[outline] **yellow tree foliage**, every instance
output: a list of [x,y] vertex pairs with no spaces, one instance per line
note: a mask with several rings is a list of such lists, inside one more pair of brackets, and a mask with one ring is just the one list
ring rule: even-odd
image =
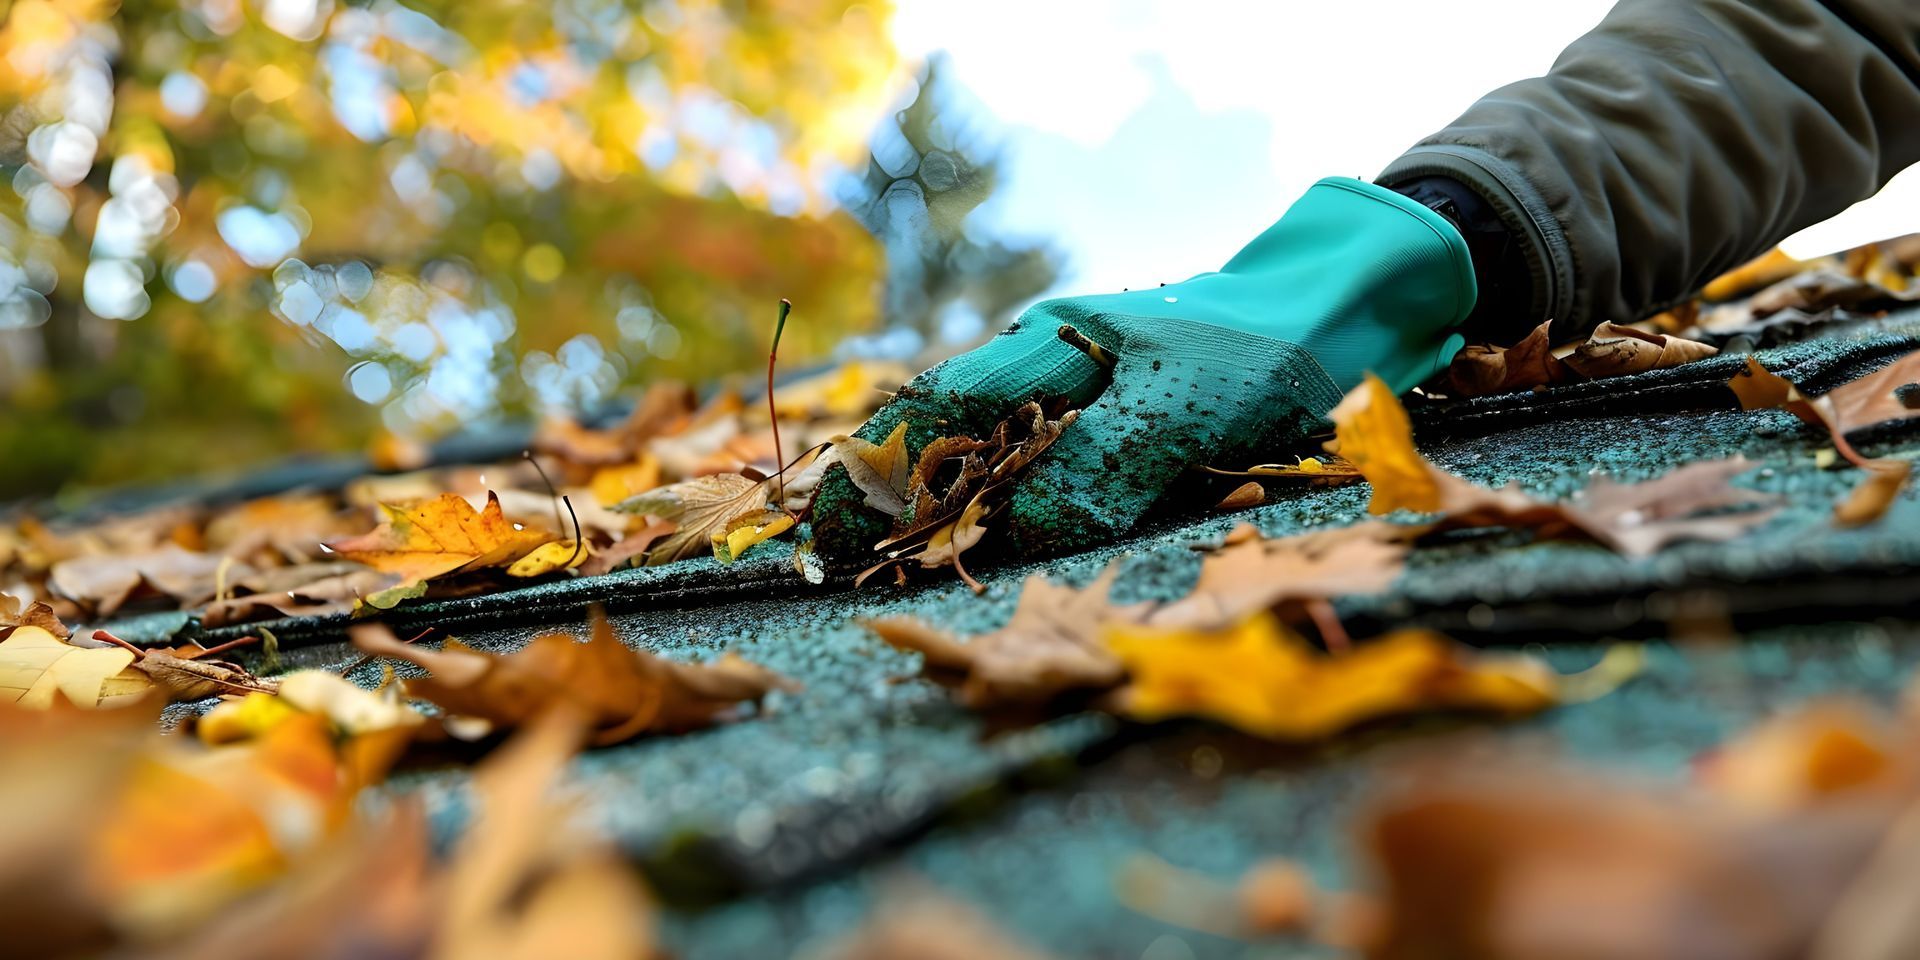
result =
[[653,376],[743,369],[764,356],[763,305],[788,296],[807,310],[785,346],[800,361],[874,319],[881,256],[869,235],[828,197],[832,171],[865,159],[865,137],[891,98],[897,60],[887,37],[888,4],[825,0],[740,4],[708,0],[591,5],[475,0],[115,3],[110,0],[15,0],[0,16],[0,174],[0,278],[0,324],[0,401],[18,413],[0,424],[0,454],[11,464],[0,497],[51,488],[65,479],[139,479],[286,452],[361,443],[376,424],[424,436],[498,411],[595,402],[620,384]]

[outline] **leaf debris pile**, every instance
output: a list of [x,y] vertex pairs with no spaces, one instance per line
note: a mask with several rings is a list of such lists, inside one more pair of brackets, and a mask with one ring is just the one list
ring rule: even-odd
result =
[[[275,618],[387,609],[413,598],[469,595],[557,577],[598,575],[635,564],[659,564],[709,553],[729,563],[762,542],[792,531],[803,497],[772,504],[776,454],[767,413],[727,390],[700,406],[684,385],[663,382],[643,394],[627,418],[593,429],[565,416],[548,417],[533,436],[533,457],[486,465],[451,465],[391,474],[370,473],[333,492],[298,491],[221,506],[175,505],[75,524],[48,525],[25,513],[0,519],[0,589],[61,620],[92,621],[153,609],[192,610],[208,628]],[[846,434],[874,411],[905,372],[894,365],[855,362],[781,386],[775,401],[784,434],[808,445]],[[16,615],[0,610],[0,629]]]

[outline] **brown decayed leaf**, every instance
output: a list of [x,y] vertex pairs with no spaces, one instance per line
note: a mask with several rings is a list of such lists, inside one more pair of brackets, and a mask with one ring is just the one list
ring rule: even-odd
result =
[[1240,510],[1262,505],[1266,498],[1265,488],[1258,481],[1249,481],[1235,489],[1216,503],[1214,509],[1224,511]]
[[[191,604],[212,596],[223,559],[213,555],[189,551],[171,543],[150,551],[134,553],[102,553],[75,557],[53,564],[49,584],[62,596],[92,606],[99,616],[109,615],[146,588]],[[244,567],[229,570],[229,576],[248,572]]]
[[1647,333],[1630,326],[1608,322],[1602,324],[1582,343],[1563,359],[1564,363],[1582,377],[1593,379],[1619,376],[1672,366],[1712,356],[1719,352],[1716,347],[1671,335]]
[[1244,524],[1232,531],[1220,547],[1206,554],[1199,577],[1188,596],[1156,609],[1145,621],[1159,627],[1219,628],[1232,624],[1253,613],[1295,600],[1329,599],[1347,595],[1377,593],[1387,588],[1402,570],[1411,537],[1418,529],[1377,522],[1365,522],[1346,527],[1271,539],[1262,537],[1255,527]]
[[[1734,538],[1777,513],[1776,497],[1728,483],[1732,478],[1753,468],[1754,464],[1741,457],[1689,463],[1654,480],[1623,485],[1602,475],[1562,508],[1568,521],[1585,535],[1625,556],[1648,556],[1678,541],[1722,541]],[[1713,513],[1731,507],[1757,507],[1736,513]]]
[[268,618],[303,616],[327,616],[351,611],[365,598],[400,585],[401,579],[397,575],[363,568],[358,568],[277,590],[265,590],[208,603],[199,615],[202,625],[210,628]]
[[1383,960],[1468,956],[1490,960],[1575,956],[1597,960],[1679,960],[1797,956],[1873,850],[1886,814],[1856,807],[1822,815],[1775,819],[1744,816],[1701,798],[1634,790],[1570,773],[1433,773],[1432,780],[1382,804],[1362,830],[1382,883],[1382,922],[1365,955]]
[[457,572],[508,565],[543,544],[558,538],[556,533],[530,527],[517,528],[503,514],[498,497],[490,492],[485,507],[477,511],[462,496],[447,494],[403,508],[382,504],[388,518],[374,531],[327,545],[336,555],[400,576],[405,583],[424,581]]
[[1138,618],[1144,605],[1115,607],[1107,597],[1118,568],[1111,565],[1083,589],[1059,585],[1035,574],[1026,580],[1014,612],[1004,627],[963,642],[919,619],[891,617],[866,622],[866,626],[894,647],[921,653],[928,669],[963,672],[962,699],[975,708],[1044,701],[1068,690],[1109,688],[1124,679],[1119,662],[1100,641],[1101,626],[1109,620]]
[[1635,327],[1607,322],[1600,325],[1586,339],[1559,357],[1549,338],[1550,323],[1543,323],[1513,346],[1469,345],[1457,354],[1447,369],[1448,384],[1457,396],[1474,397],[1585,379],[1600,379],[1667,367],[1715,355],[1718,348],[1671,334],[1645,332]]
[[[1078,417],[1078,410],[1068,410],[1056,420],[1048,420],[1039,404],[1029,402],[996,427],[990,438],[984,442],[964,437],[939,438],[927,444],[909,477],[906,498],[913,509],[897,517],[893,534],[874,548],[887,558],[863,571],[855,580],[857,586],[879,571],[912,561],[928,569],[951,565],[976,593],[986,589],[966,572],[960,556],[984,537],[985,523],[1011,493],[1013,481],[1054,443]],[[940,479],[946,464],[958,458],[960,464],[948,486],[942,492],[931,489]]]
[[301,563],[320,556],[322,542],[351,534],[358,523],[352,513],[339,510],[335,497],[310,494],[259,498],[225,511],[208,523],[204,533],[207,551],[251,563]]
[[627,647],[614,637],[610,624],[596,613],[590,639],[583,644],[567,633],[539,636],[519,651],[503,656],[484,653],[449,639],[439,651],[401,642],[382,626],[365,624],[352,630],[353,643],[364,652],[410,662],[431,672],[430,677],[406,681],[407,694],[436,703],[452,715],[484,722],[486,729],[520,726],[563,703],[585,713],[598,745],[616,743],[650,731],[676,731],[709,725],[743,701],[757,702],[773,690],[791,688],[786,680],[736,658],[723,658],[706,666],[673,663]]
[[1837,453],[1869,473],[1833,510],[1836,525],[1853,528],[1877,521],[1900,495],[1911,472],[1911,465],[1903,460],[1865,458],[1852,447],[1846,433],[1893,417],[1911,391],[1902,390],[1920,358],[1920,352],[1906,355],[1887,368],[1819,396],[1807,397],[1791,382],[1768,370],[1752,357],[1748,357],[1746,369],[1729,380],[1727,384],[1745,410],[1783,408],[1807,424],[1826,429]]
[[1815,269],[1791,276],[1755,294],[1747,306],[1754,317],[1764,317],[1787,309],[1796,309],[1811,313],[1830,308],[1869,312],[1889,309],[1920,298],[1920,290],[1893,290],[1871,279],[1831,269]]
[[768,483],[729,473],[698,477],[641,494],[617,506],[621,512],[647,515],[676,524],[674,531],[664,536],[648,554],[648,562],[654,566],[711,551],[712,535],[717,532],[724,535],[732,522],[744,516],[756,516],[766,512],[769,490]]
[[18,598],[0,592],[0,640],[4,640],[16,628],[23,626],[32,626],[46,631],[57,639],[65,640],[71,634],[47,602],[37,600],[24,605]]
[[1723,540],[1735,537],[1772,516],[1770,509],[1699,516],[1728,506],[1762,504],[1772,499],[1756,492],[1728,487],[1724,481],[1753,466],[1740,458],[1689,465],[1655,481],[1628,486],[1597,481],[1584,499],[1565,504],[1538,500],[1511,485],[1497,490],[1479,486],[1440,470],[1420,455],[1414,445],[1408,416],[1385,383],[1370,375],[1331,412],[1337,438],[1327,446],[1350,459],[1374,487],[1368,510],[1376,515],[1402,509],[1439,514],[1434,530],[1502,526],[1530,529],[1539,537],[1581,536],[1629,555],[1642,555],[1681,540]]
[[678,525],[666,520],[653,520],[640,530],[629,532],[611,546],[598,549],[588,560],[579,566],[578,570],[582,576],[603,574],[626,566],[636,559],[642,557],[657,541],[676,530]]
[[1904,355],[1876,371],[1837,387],[1821,396],[1831,402],[1835,428],[1842,434],[1852,433],[1877,424],[1920,417],[1920,350]]
[[1481,396],[1564,382],[1573,378],[1572,372],[1553,353],[1549,336],[1550,322],[1543,322],[1518,342],[1509,347],[1481,344],[1468,345],[1457,354],[1447,369],[1448,382],[1455,393],[1465,397]]
[[1849,494],[1835,505],[1834,522],[1840,527],[1857,527],[1872,523],[1882,517],[1905,487],[1911,474],[1911,464],[1905,461],[1881,459],[1862,466],[1866,475],[1857,483]]

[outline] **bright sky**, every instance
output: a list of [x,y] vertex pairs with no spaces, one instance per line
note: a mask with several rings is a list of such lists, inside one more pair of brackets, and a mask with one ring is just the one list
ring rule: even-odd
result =
[[[1419,138],[1443,126],[1479,96],[1509,81],[1545,73],[1560,49],[1599,22],[1611,0],[1378,0],[1356,5],[1279,0],[973,0],[897,0],[895,40],[909,58],[946,49],[955,75],[1007,129],[1008,171],[1001,192],[977,215],[1016,233],[1052,236],[1071,261],[1056,293],[1101,291],[1175,280],[1216,267],[1273,220],[1312,182],[1326,175],[1372,176]],[[1789,252],[1809,256],[1920,229],[1920,173],[1910,170],[1875,198],[1788,241]]]

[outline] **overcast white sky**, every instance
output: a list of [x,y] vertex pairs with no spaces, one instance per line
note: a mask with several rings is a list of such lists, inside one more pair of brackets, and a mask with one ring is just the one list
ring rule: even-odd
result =
[[[909,58],[946,49],[956,76],[1007,129],[1008,170],[1003,191],[977,214],[1014,231],[1054,237],[1071,261],[1057,293],[1098,291],[1175,280],[1216,267],[1281,213],[1310,183],[1325,175],[1372,176],[1420,137],[1441,127],[1482,94],[1511,80],[1544,73],[1562,47],[1599,22],[1610,0],[1380,0],[1339,4],[1296,0],[898,0],[895,39]],[[1874,199],[1787,242],[1790,251],[1805,257],[1920,228],[1920,172],[1910,171]]]

